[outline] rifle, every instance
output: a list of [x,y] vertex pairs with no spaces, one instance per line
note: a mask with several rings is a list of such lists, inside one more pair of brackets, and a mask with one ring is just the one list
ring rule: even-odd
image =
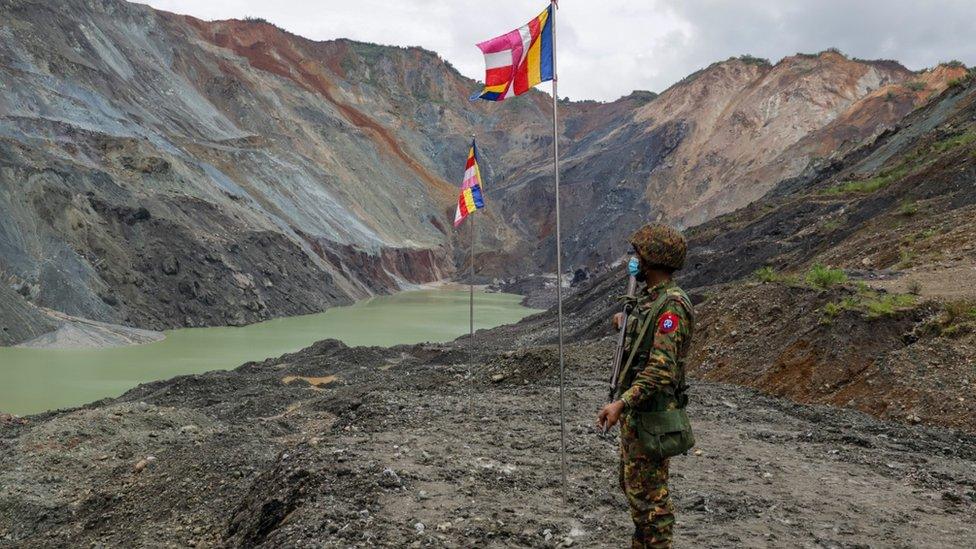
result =
[[[619,377],[624,360],[626,336],[628,324],[629,316],[633,306],[633,297],[635,296],[637,281],[635,276],[630,275],[628,280],[627,293],[623,310],[623,318],[619,332],[616,349],[614,356],[612,372],[610,379],[609,388],[608,402],[612,402],[615,398],[618,387]],[[608,431],[604,426],[604,434]]]

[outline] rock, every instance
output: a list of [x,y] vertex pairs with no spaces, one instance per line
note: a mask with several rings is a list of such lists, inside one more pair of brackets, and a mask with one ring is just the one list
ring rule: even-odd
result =
[[383,470],[379,484],[380,486],[388,488],[396,488],[402,486],[402,481],[395,471],[390,468],[387,468]]
[[544,529],[542,533],[543,538],[548,542],[549,541],[553,538],[553,534],[551,530],[552,529]]
[[942,500],[947,501],[954,504],[959,504],[963,502],[963,498],[957,494],[949,491],[947,491],[942,493],[941,498]]
[[424,524],[422,522],[418,522],[414,525],[415,529],[415,530],[418,535],[424,533],[426,528]]
[[152,463],[157,459],[150,455],[143,459],[142,459],[134,465],[133,470],[135,473],[139,473],[148,467]]
[[162,259],[161,264],[161,269],[164,274],[169,275],[174,275],[178,274],[180,269],[180,265],[179,261],[174,255],[168,255]]
[[495,374],[491,376],[491,378],[492,382],[497,383],[503,381],[507,377],[503,374]]
[[449,530],[452,526],[452,523],[449,521],[445,521],[447,522],[443,522],[436,525],[436,529],[439,531],[445,531]]

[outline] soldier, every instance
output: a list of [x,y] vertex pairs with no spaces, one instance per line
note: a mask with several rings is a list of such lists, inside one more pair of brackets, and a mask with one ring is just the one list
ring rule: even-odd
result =
[[[617,399],[602,408],[597,416],[597,426],[607,429],[620,421],[621,460],[620,485],[628,501],[635,526],[632,548],[669,548],[672,544],[672,533],[675,516],[668,488],[669,458],[686,452],[695,444],[684,408],[686,404],[685,363],[694,330],[693,308],[688,296],[672,281],[673,273],[683,267],[688,245],[679,231],[666,225],[649,224],[636,231],[630,239],[637,256],[627,267],[647,286],[638,294],[628,325],[626,359],[619,378]],[[616,329],[622,322],[622,312],[612,319]]]

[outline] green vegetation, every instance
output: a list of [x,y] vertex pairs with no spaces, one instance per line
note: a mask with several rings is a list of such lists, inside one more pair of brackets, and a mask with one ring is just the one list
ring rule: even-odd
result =
[[940,63],[940,65],[945,66],[949,68],[966,68],[966,65],[962,62],[956,59]]
[[957,337],[969,333],[976,332],[976,300],[960,300],[945,303],[937,320],[926,326],[937,335],[949,337]]
[[761,283],[779,283],[791,286],[800,286],[800,279],[796,275],[777,272],[777,270],[770,266],[765,266],[753,272],[753,277]]
[[255,23],[270,24],[270,22],[263,18],[259,17],[245,16],[243,19],[244,22],[251,23]]
[[959,147],[969,145],[976,142],[976,131],[970,131],[947,138],[933,144],[930,151],[937,153],[944,153]]
[[771,64],[769,60],[765,58],[758,57],[747,54],[743,54],[738,57],[738,59],[748,65],[767,66]]
[[912,280],[908,286],[908,293],[916,296],[920,295],[922,288],[920,283],[916,280]]
[[651,91],[641,90],[636,90],[626,97],[642,105],[649,103],[658,97],[657,93]]
[[848,279],[846,273],[840,269],[832,269],[822,264],[817,263],[809,270],[806,276],[807,283],[816,288],[827,289],[836,285],[845,283]]
[[911,81],[904,84],[908,89],[916,92],[923,91],[928,87],[924,82],[918,81]]
[[910,200],[906,200],[901,203],[898,209],[897,213],[900,215],[909,217],[913,216],[918,213],[918,206],[916,202]]
[[909,167],[906,162],[892,169],[883,170],[878,176],[864,180],[854,180],[846,181],[836,186],[826,189],[823,194],[873,193],[904,177],[909,173]]
[[857,294],[845,298],[840,301],[826,304],[822,309],[824,316],[821,321],[828,324],[836,317],[845,311],[852,311],[860,313],[867,319],[876,319],[884,317],[894,316],[898,313],[912,308],[917,302],[916,296],[907,294],[888,294],[875,291],[864,286],[859,288]]
[[947,84],[949,88],[961,87],[968,83],[971,77],[967,76],[953,79],[949,80]]
[[[921,147],[906,155],[897,166],[882,170],[877,176],[862,180],[848,180],[822,191],[821,194],[834,195],[840,195],[857,193],[870,194],[886,187],[892,183],[905,177],[922,165],[932,160],[937,156],[960,147],[969,146],[976,142],[976,131],[971,130],[945,138],[930,145]],[[976,150],[972,153],[976,157]]]
[[875,294],[875,296],[861,300],[861,303],[866,311],[868,318],[878,318],[886,316],[892,316],[898,312],[904,310],[909,309],[915,305],[916,301],[916,296],[905,294],[887,294],[881,295]]
[[899,252],[899,263],[895,265],[895,269],[905,269],[911,267],[915,258],[915,251],[908,247],[902,247]]
[[835,220],[830,220],[824,223],[822,226],[823,229],[828,232],[832,232],[839,228],[842,224],[840,220],[834,219]]
[[779,273],[773,268],[769,266],[764,266],[753,273],[754,277],[761,282],[765,283],[778,281]]

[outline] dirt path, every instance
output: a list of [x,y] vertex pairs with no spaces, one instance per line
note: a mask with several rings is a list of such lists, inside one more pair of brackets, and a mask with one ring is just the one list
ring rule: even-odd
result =
[[976,264],[966,263],[948,267],[928,266],[921,268],[908,269],[896,278],[869,281],[868,285],[875,288],[897,293],[908,293],[913,290],[913,285],[917,284],[918,294],[924,297],[953,301],[958,300],[976,300]]
[[[616,441],[596,435],[589,423],[604,394],[601,364],[608,342],[572,346],[569,355],[569,506],[561,504],[559,485],[557,394],[554,353],[550,347],[487,354],[452,346],[420,346],[393,350],[350,348],[324,343],[298,354],[239,369],[157,383],[134,390],[118,402],[0,427],[0,545],[53,547],[67,543],[97,546],[228,546],[551,547],[570,542],[583,547],[625,547],[631,526],[616,484]],[[696,382],[692,412],[701,454],[675,458],[673,492],[680,512],[677,547],[976,547],[976,437],[881,422],[856,412],[798,405],[730,386]],[[336,374],[338,381],[322,387],[280,382],[284,376],[318,377]],[[153,456],[139,473],[132,468],[149,454]]]

